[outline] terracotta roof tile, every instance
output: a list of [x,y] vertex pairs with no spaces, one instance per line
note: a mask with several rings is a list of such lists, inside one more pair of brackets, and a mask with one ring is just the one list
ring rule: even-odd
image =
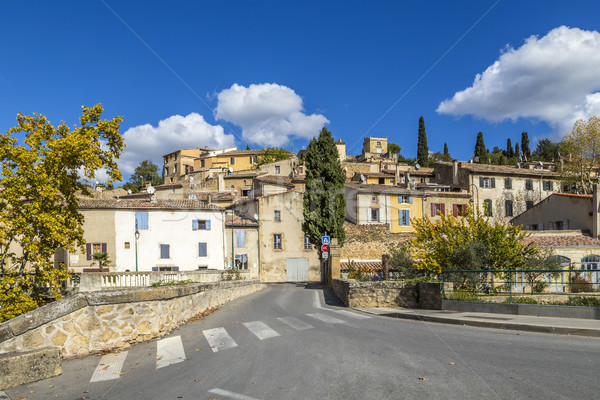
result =
[[153,201],[145,200],[115,199],[81,199],[79,202],[79,209],[148,209],[193,210],[222,210],[222,207],[196,200],[159,200]]
[[[355,268],[361,268],[365,269],[369,271],[382,271],[382,261],[353,261]],[[351,261],[345,261],[340,262],[340,267],[342,271],[348,271]]]
[[522,241],[528,244],[531,243],[536,246],[541,247],[583,247],[581,246],[590,247],[600,247],[600,240],[588,236],[580,235],[562,235],[558,234],[554,235],[546,234],[541,235],[531,235]]

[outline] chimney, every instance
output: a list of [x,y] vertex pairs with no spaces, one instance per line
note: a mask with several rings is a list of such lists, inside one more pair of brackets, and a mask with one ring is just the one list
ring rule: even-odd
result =
[[210,205],[211,205],[212,201],[212,197],[210,193],[208,193],[207,196],[207,204]]
[[382,173],[383,167],[383,161],[380,161],[379,164],[379,173]]
[[400,182],[400,176],[398,164],[396,164],[395,169],[395,185],[398,186]]
[[598,214],[600,207],[600,194],[598,189],[598,185],[594,184],[593,187],[592,211],[593,219],[593,225],[592,227],[593,231],[592,233],[594,238],[597,238],[600,233],[600,220]]
[[458,161],[456,160],[453,161],[452,170],[453,185],[458,185]]

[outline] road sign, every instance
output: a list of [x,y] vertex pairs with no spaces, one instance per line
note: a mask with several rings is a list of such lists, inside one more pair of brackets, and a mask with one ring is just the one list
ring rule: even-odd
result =
[[321,247],[322,254],[323,253],[328,253],[329,251],[329,245],[327,244],[323,244]]
[[328,236],[322,236],[322,244],[325,245],[329,245],[330,243],[330,237]]
[[328,254],[330,253],[326,252],[323,252],[322,255],[322,259],[324,260],[328,259]]

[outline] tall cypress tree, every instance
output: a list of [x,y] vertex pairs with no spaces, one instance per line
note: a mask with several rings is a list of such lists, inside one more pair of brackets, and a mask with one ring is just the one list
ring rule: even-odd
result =
[[531,161],[531,150],[530,152],[528,133],[525,131],[522,132],[521,141],[521,150],[523,154],[527,159],[527,161]]
[[302,227],[304,233],[313,244],[321,242],[321,236],[327,234],[338,239],[338,245],[343,245],[345,238],[344,224],[346,203],[344,192],[345,174],[341,167],[336,147],[330,131],[323,127],[318,139],[313,138],[308,145],[305,160],[306,171],[305,190],[303,201],[303,211],[304,221]]
[[485,157],[487,153],[487,150],[484,143],[483,133],[482,132],[478,132],[474,151],[474,157],[478,157],[478,162],[481,163],[485,163]]
[[520,152],[519,143],[516,143],[515,146],[515,156],[519,158],[520,158]]
[[428,153],[429,153],[426,134],[424,120],[423,115],[419,119],[418,138],[417,161],[417,163],[426,168],[429,164],[429,158]]
[[514,150],[512,146],[511,140],[509,137],[507,140],[507,144],[506,155],[509,159],[514,157]]
[[452,161],[452,158],[449,153],[447,143],[444,143],[444,147],[442,159],[443,161],[448,162]]

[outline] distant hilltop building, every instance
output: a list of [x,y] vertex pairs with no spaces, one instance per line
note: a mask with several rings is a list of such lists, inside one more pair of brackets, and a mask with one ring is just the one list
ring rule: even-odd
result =
[[366,137],[363,141],[363,145],[362,154],[359,156],[358,161],[363,162],[368,162],[377,161],[383,159],[390,159],[395,161],[397,157],[397,154],[388,152],[388,142],[387,137],[383,138],[371,137]]

